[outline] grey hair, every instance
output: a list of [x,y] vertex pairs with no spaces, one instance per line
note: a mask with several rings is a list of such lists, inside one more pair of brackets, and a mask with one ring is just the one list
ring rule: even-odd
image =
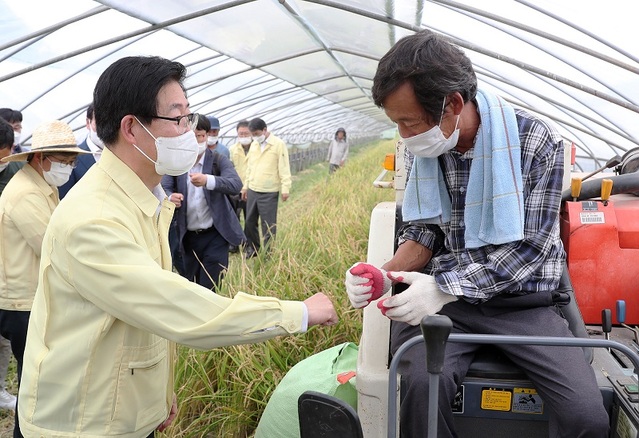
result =
[[372,94],[376,106],[382,107],[385,99],[401,85],[407,81],[412,84],[417,100],[426,112],[437,124],[440,120],[442,107],[444,99],[449,95],[455,92],[459,92],[463,98],[464,102],[474,99],[477,91],[477,79],[470,59],[457,47],[431,31],[424,30],[401,39],[381,58],[373,81]]

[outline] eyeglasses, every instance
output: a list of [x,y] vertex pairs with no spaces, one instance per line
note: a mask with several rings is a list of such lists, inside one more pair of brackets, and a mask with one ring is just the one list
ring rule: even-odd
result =
[[196,113],[192,113],[190,114],[176,117],[154,116],[150,117],[154,119],[159,119],[172,121],[176,122],[179,127],[191,130],[195,129],[197,125],[200,116]]
[[61,160],[61,159],[54,156],[55,160],[51,160],[51,158],[49,157],[45,157],[46,159],[52,163],[54,162],[59,164],[61,168],[65,168],[68,166],[72,167],[70,168],[75,168],[77,164],[77,162],[75,158],[70,162],[58,161]]

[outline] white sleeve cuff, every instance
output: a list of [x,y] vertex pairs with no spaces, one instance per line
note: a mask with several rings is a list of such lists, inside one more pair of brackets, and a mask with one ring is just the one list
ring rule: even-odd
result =
[[308,309],[305,303],[302,302],[303,308],[303,316],[300,333],[305,333],[308,329]]
[[216,180],[214,175],[205,175],[207,176],[206,189],[209,190],[214,190],[216,186]]

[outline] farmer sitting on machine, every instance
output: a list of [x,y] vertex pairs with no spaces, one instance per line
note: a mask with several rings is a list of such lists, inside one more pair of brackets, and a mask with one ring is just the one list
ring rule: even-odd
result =
[[[346,288],[353,307],[361,308],[389,291],[393,283],[407,283],[408,289],[377,304],[391,321],[391,350],[392,354],[407,340],[421,333],[419,323],[424,316],[439,313],[453,320],[453,332],[495,334],[573,337],[565,321],[557,312],[556,292],[566,256],[560,239],[558,218],[561,196],[564,156],[562,138],[547,122],[519,109],[515,110],[501,98],[485,90],[477,90],[477,80],[470,60],[461,50],[429,31],[422,31],[401,40],[380,60],[372,90],[375,102],[398,127],[402,140],[415,157],[405,192],[402,214],[407,224],[399,231],[399,246],[393,258],[379,268],[359,262],[346,272]],[[607,435],[609,421],[593,371],[579,348],[553,348],[531,345],[499,345],[504,354],[525,371],[550,409],[550,436],[602,437]],[[421,343],[406,354],[400,368],[403,378],[400,421],[402,437],[423,437],[427,429],[428,377],[424,364],[425,348]],[[479,345],[456,343],[447,345],[439,396],[439,436],[455,436],[451,404]]]

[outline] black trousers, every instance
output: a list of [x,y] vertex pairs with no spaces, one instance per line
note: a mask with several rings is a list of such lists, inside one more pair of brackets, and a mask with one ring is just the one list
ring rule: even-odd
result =
[[222,277],[224,272],[228,268],[229,250],[229,244],[215,228],[216,227],[212,227],[207,230],[198,233],[193,231],[187,231],[183,239],[184,255],[183,260],[185,273],[185,277],[209,289],[211,289],[218,284]]
[[269,240],[275,237],[276,233],[277,213],[278,206],[279,192],[270,192],[268,193],[256,192],[249,189],[247,195],[247,205],[245,227],[245,234],[247,238],[247,244],[248,250],[258,251],[262,245],[260,243],[260,238],[258,226],[258,221],[261,222],[261,228],[263,240],[263,246],[268,247]]
[[[30,311],[16,311],[0,309],[0,334],[10,341],[12,351],[17,363],[17,370],[18,386],[20,385],[28,324],[30,315]],[[15,420],[13,438],[22,438],[23,436],[20,431],[18,416],[18,406],[16,400]]]
[[235,195],[229,197],[230,200],[237,217],[239,221],[240,220],[242,215],[244,216],[244,220],[246,221],[246,212],[247,202],[244,200],[242,200],[240,195]]
[[[522,368],[534,385],[549,409],[550,420],[549,429],[551,437],[608,437],[609,421],[595,375],[581,348],[522,345],[498,345],[499,349],[516,364]],[[450,317],[453,322],[453,333],[473,333],[573,337],[566,322],[556,311],[554,307],[540,307],[517,310],[509,310],[496,314],[482,311],[482,305],[472,305],[463,300],[445,305],[439,313]],[[429,377],[425,366],[426,348],[422,342],[407,351],[400,364],[399,370],[402,375],[402,396],[400,408],[400,428],[402,437],[422,438],[427,435],[428,389]],[[456,437],[451,405],[459,386],[463,381],[476,351],[481,345],[458,343],[447,343],[444,366],[440,379],[438,437]],[[391,329],[391,349],[393,353],[407,340],[421,333],[420,327],[394,322]]]
[[174,217],[174,219],[171,223],[169,230],[169,240],[170,250],[172,257],[172,261],[173,265],[176,270],[180,275],[185,276],[185,271],[183,258],[181,253],[179,249],[179,239],[177,229],[177,224]]

